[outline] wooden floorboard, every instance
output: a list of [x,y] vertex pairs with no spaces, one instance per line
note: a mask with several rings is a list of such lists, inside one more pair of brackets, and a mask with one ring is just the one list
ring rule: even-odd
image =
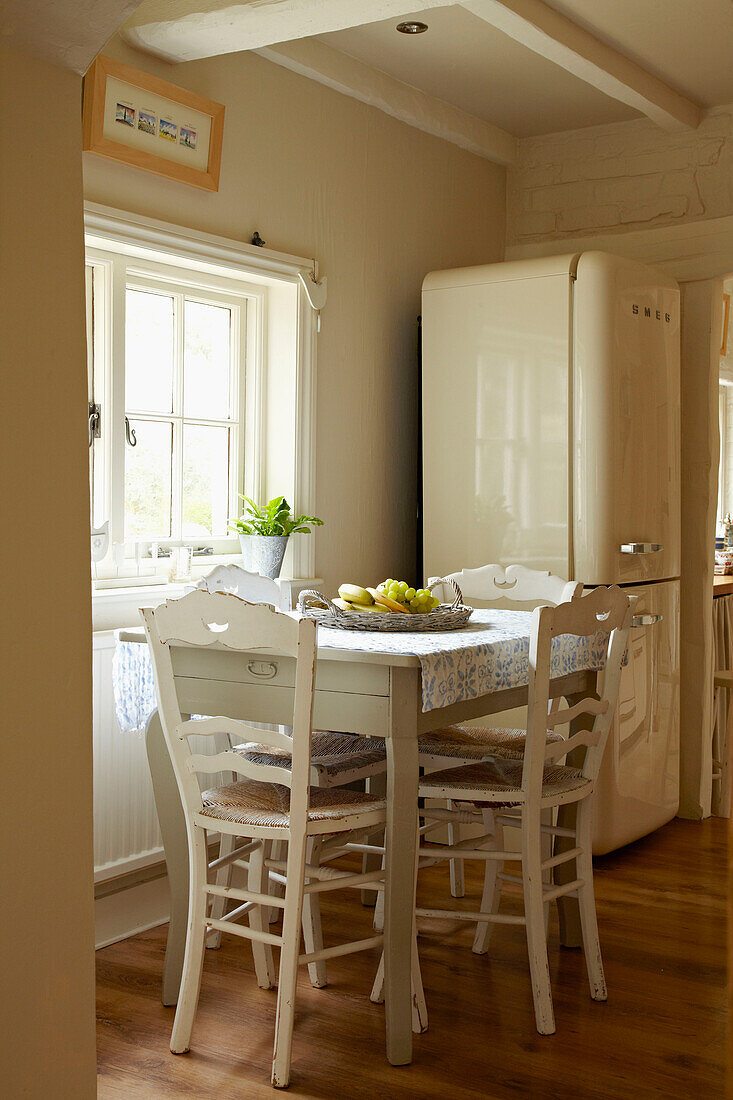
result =
[[[639,843],[597,860],[596,889],[609,999],[605,1005],[590,1001],[581,952],[558,947],[556,916],[552,917],[550,961],[558,1034],[542,1038],[535,1033],[523,928],[498,925],[487,957],[476,957],[470,950],[472,927],[458,922],[421,922],[420,950],[430,1017],[430,1031],[416,1038],[413,1065],[394,1069],[384,1059],[384,1010],[367,999],[378,957],[374,951],[330,962],[328,988],[313,991],[303,969],[299,986],[290,1095],[310,1100],[347,1097],[351,1100],[458,1100],[526,1097],[571,1100],[639,1100],[656,1097],[714,1100],[725,1095],[727,874],[727,822],[712,818],[702,823],[675,821]],[[167,1051],[173,1012],[159,1003],[165,932],[165,925],[97,952],[99,1089],[100,1098],[273,1097],[269,1079],[276,996],[256,988],[248,943],[226,936],[221,951],[207,951],[200,1004],[190,1053],[175,1057]],[[369,934],[371,913],[360,906],[357,891],[323,897],[325,945]],[[431,868],[420,875],[420,903],[447,906],[465,904],[450,901],[445,868]],[[468,902],[476,901],[480,890],[476,870],[467,863]],[[518,909],[518,897],[507,896],[506,911]]]

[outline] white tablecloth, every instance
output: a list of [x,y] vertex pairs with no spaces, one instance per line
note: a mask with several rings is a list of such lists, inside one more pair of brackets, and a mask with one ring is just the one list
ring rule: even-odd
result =
[[[423,712],[501,690],[526,685],[527,679],[531,612],[500,609],[475,610],[469,623],[463,630],[437,633],[391,633],[352,631],[318,626],[318,647],[354,651],[412,655],[419,658],[422,670]],[[114,657],[113,674],[117,718],[123,732],[143,729],[156,704],[152,670],[146,646],[139,643],[118,641]],[[597,670],[603,666],[608,634],[602,632],[590,639],[565,635],[554,640],[552,653],[551,672],[553,678],[584,670]]]

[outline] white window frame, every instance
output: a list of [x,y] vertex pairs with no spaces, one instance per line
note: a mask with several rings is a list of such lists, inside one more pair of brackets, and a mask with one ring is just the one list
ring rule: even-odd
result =
[[[123,316],[127,288],[167,294],[180,300],[184,297],[232,307],[232,395],[235,418],[229,429],[233,434],[235,461],[230,465],[229,514],[236,514],[238,494],[256,495],[261,424],[256,414],[248,426],[246,420],[248,380],[254,392],[262,386],[259,376],[265,367],[256,336],[262,329],[267,293],[261,286],[220,278],[86,246],[87,264],[94,268],[93,291],[95,302],[95,344],[97,340],[96,324],[101,322],[100,348],[95,347],[95,366],[103,364],[103,379],[95,383],[95,396],[102,399],[102,438],[93,444],[103,453],[104,486],[95,486],[95,519],[103,512],[110,520],[110,539],[117,543],[124,541],[124,474],[125,452],[124,418],[128,413],[134,420],[196,420],[178,413],[164,414],[127,409],[125,394],[125,334],[123,324],[116,329],[110,319]],[[236,536],[184,539],[176,529],[176,505],[181,493],[177,481],[181,455],[174,454],[172,494],[172,535],[155,539],[161,546],[180,545],[183,541],[212,545],[216,554],[235,554],[238,546]],[[127,540],[128,547],[137,541],[151,543],[151,535]],[[182,325],[182,314],[179,307],[176,325]],[[240,448],[240,436],[244,437],[244,448]]]
[[[315,513],[315,380],[317,315],[311,307],[304,289],[305,275],[319,275],[315,260],[283,254],[89,203],[84,204],[87,253],[101,277],[94,279],[95,329],[95,373],[103,363],[102,439],[94,443],[105,448],[103,484],[95,485],[95,521],[110,518],[110,546],[123,541],[125,417],[124,369],[113,369],[124,353],[124,333],[115,332],[111,317],[125,315],[114,295],[125,294],[125,268],[145,282],[207,288],[210,293],[237,294],[242,301],[242,338],[246,343],[245,385],[239,393],[240,429],[244,431],[243,464],[236,473],[236,491],[264,499],[282,492],[297,511]],[[314,534],[293,536],[283,572],[295,579],[315,576]],[[216,556],[200,559],[202,567],[238,556],[237,539],[215,540]],[[113,557],[111,549],[99,575],[110,572]],[[160,539],[162,545],[191,540]],[[280,395],[287,395],[287,401],[274,400]]]

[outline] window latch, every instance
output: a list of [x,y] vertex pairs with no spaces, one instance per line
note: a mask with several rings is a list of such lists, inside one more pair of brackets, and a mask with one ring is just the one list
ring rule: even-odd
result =
[[89,441],[89,447],[92,448],[94,438],[101,438],[101,405],[89,402],[88,407],[88,419]]
[[137,443],[136,436],[136,431],[130,427],[130,423],[127,415],[125,418],[125,431],[127,444],[131,447],[135,447]]

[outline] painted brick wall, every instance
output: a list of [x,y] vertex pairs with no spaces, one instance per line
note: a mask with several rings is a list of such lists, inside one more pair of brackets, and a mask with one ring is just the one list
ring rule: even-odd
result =
[[548,240],[595,231],[616,232],[733,214],[733,105],[711,109],[697,130],[668,134],[646,119],[519,140],[517,161],[507,174],[507,243],[516,244]]

